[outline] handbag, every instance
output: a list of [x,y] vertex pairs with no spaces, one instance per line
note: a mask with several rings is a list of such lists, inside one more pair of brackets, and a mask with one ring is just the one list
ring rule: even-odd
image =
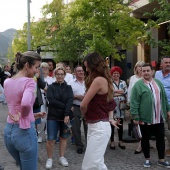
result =
[[142,136],[139,124],[138,125],[134,125],[133,130],[134,137],[138,140],[139,140],[143,137]]
[[126,110],[128,108],[127,103],[127,99],[125,94],[123,95],[125,99],[120,101],[119,104],[119,109],[122,110]]
[[119,109],[122,110],[126,110],[127,106],[126,100],[123,100],[119,102]]

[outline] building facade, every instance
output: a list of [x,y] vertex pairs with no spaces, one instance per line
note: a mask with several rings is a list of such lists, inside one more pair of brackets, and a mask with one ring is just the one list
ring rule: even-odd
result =
[[[159,63],[161,58],[161,48],[157,47],[152,48],[154,47],[148,45],[143,42],[140,42],[136,48],[137,61],[138,60],[142,60],[146,62],[151,62],[154,67],[155,67],[156,63]],[[155,1],[151,3],[150,4],[148,0],[134,0],[131,4],[130,6],[133,10],[133,16],[145,22],[146,21],[149,19],[147,17],[143,15],[146,12],[152,12],[154,8],[155,8],[159,7],[158,3]],[[168,39],[169,39],[167,32],[167,29],[166,20],[165,23],[159,23],[159,30],[158,28],[154,28],[150,30],[151,32],[151,34],[155,41],[158,42],[159,40]],[[169,3],[168,1],[167,3]]]

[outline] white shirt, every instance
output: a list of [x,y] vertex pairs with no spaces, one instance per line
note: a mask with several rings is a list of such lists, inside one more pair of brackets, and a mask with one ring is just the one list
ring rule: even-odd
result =
[[[52,77],[48,76],[44,78],[44,81],[47,83],[45,88],[49,87],[47,86],[53,83],[54,81],[54,79]],[[44,93],[44,91],[45,90],[41,89],[41,93]]]
[[44,77],[44,81],[48,83],[48,85],[51,85],[54,81],[52,77],[48,76],[45,78]]
[[67,83],[71,82],[72,80],[73,82],[73,75],[69,73],[66,73],[66,75],[64,79],[66,82]]
[[130,104],[130,101],[131,91],[134,85],[137,81],[141,79],[142,78],[140,78],[135,75],[134,75],[130,77],[130,82],[129,83],[127,96],[127,100]]
[[[85,85],[83,80],[83,83],[80,83],[75,77],[75,79],[69,82],[68,84],[71,85],[73,92],[74,96],[77,95],[83,95],[84,97],[85,91]],[[78,105],[82,104],[81,103],[81,101],[79,100],[75,100],[74,98],[73,103],[73,104]]]

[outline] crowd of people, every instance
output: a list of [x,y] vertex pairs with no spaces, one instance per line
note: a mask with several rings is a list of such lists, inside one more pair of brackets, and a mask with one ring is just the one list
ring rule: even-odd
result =
[[[158,151],[158,165],[163,167],[170,168],[170,163],[165,160],[165,155],[170,157],[170,148],[165,152],[165,142],[164,135],[167,138],[170,146],[170,83],[170,57],[164,57],[161,61],[162,70],[157,71],[154,75],[152,65],[139,60],[135,65],[134,70],[134,75],[130,77],[129,82],[121,79],[122,69],[118,66],[114,66],[109,69],[105,60],[96,52],[89,53],[82,61],[82,65],[78,65],[72,70],[70,66],[62,62],[54,64],[52,61],[44,62],[41,61],[41,56],[35,52],[31,51],[23,53],[17,53],[12,69],[6,64],[0,74],[1,81],[0,90],[0,102],[7,103],[9,109],[7,121],[4,131],[4,139],[7,150],[15,160],[22,170],[37,170],[38,156],[38,143],[46,142],[47,159],[45,165],[46,169],[51,169],[53,165],[53,160],[54,146],[57,140],[59,143],[59,163],[65,167],[69,166],[65,153],[67,146],[67,139],[71,133],[77,154],[81,154],[85,151],[81,169],[84,170],[107,170],[104,160],[104,155],[108,144],[110,144],[110,149],[115,151],[114,132],[116,127],[118,134],[118,147],[125,150],[126,146],[123,142],[123,125],[126,108],[125,103],[129,105],[134,125],[139,125],[142,137],[135,151],[135,155],[143,152],[145,159],[143,167],[151,167],[150,154],[150,146],[149,142],[151,135],[154,135],[156,140],[156,147]],[[86,139],[84,144],[81,138],[82,134],[81,127],[82,122]],[[42,136],[46,136],[46,140],[44,141]]]

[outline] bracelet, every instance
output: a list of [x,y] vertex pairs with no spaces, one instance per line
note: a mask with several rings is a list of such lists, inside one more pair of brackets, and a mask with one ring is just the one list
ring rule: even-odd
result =
[[111,120],[113,120],[113,118],[109,118],[109,122]]

